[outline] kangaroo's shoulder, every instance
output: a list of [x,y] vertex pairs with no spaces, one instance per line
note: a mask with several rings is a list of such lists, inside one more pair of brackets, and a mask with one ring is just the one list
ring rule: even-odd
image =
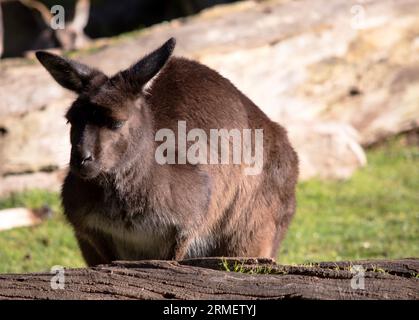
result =
[[172,57],[167,63],[153,82],[153,87],[160,91],[162,88],[167,89],[175,88],[180,91],[195,93],[195,95],[208,93],[209,94],[219,91],[223,91],[223,93],[236,94],[237,90],[232,83],[221,75],[215,70],[199,62],[182,57]]

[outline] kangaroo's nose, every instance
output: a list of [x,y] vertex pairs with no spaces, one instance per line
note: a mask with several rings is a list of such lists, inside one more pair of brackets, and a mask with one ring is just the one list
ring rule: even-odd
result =
[[81,165],[84,166],[82,165],[86,165],[90,162],[93,161],[93,157],[90,151],[82,151],[80,155],[81,161]]

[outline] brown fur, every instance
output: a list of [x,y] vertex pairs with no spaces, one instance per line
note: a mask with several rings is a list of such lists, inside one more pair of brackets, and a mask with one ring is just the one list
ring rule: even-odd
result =
[[[179,259],[202,256],[252,256],[275,257],[295,210],[295,188],[298,171],[298,159],[288,140],[284,128],[269,120],[262,111],[227,80],[211,69],[196,62],[181,58],[169,58],[174,46],[172,39],[130,68],[110,78],[98,71],[66,59],[42,52],[37,54],[39,60],[60,84],[80,94],[68,112],[67,117],[71,124],[72,155],[70,163],[71,171],[66,178],[62,190],[62,200],[66,216],[73,226],[84,257],[90,266],[119,259]],[[185,120],[188,128],[202,128],[208,133],[211,128],[264,129],[264,164],[262,173],[254,176],[243,174],[243,165],[193,165],[189,164],[158,165],[153,156],[158,143],[154,141],[155,132],[162,128],[170,128],[176,133],[178,120]],[[87,163],[79,164],[84,156]]]

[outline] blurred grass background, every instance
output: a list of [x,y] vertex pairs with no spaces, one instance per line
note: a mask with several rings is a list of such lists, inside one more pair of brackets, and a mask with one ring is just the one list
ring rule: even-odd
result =
[[[281,263],[294,264],[322,261],[351,260],[355,259],[419,257],[419,147],[407,145],[403,138],[396,138],[367,151],[368,165],[355,173],[351,179],[346,181],[325,181],[313,180],[298,184],[298,206],[297,213],[279,253],[278,259]],[[0,232],[0,273],[17,272],[47,271],[54,265],[62,265],[68,267],[80,267],[84,264],[71,229],[66,222],[62,213],[58,194],[41,191],[29,191],[0,200],[0,208],[23,206],[36,208],[48,203],[55,213],[53,218],[38,226],[14,229],[9,231]]]

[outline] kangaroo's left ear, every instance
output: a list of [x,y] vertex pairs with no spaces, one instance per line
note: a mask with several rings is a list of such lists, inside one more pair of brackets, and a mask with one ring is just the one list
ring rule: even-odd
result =
[[128,84],[130,88],[139,93],[145,85],[161,70],[169,59],[175,47],[176,41],[174,38],[171,38],[167,41],[160,47],[147,55],[129,68],[117,74],[112,78],[122,77],[123,81]]

